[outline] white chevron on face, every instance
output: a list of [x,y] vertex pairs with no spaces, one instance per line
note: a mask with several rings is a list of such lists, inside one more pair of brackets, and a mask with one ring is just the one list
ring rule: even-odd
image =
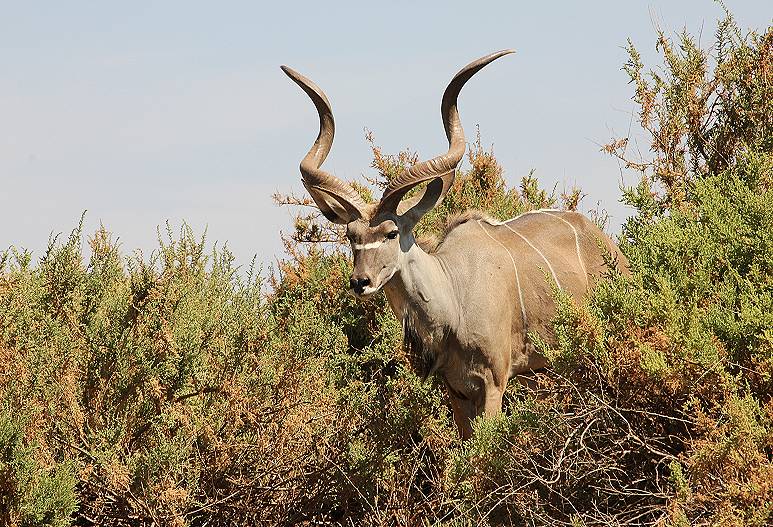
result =
[[381,241],[374,241],[376,242],[372,242],[363,244],[353,244],[353,249],[356,250],[362,250],[375,249],[381,246],[383,242]]

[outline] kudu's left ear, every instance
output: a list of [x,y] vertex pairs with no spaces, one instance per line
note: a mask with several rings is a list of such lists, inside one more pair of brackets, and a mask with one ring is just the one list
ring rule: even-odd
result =
[[[389,183],[385,190],[378,207],[380,211],[393,212],[405,216],[415,223],[429,210],[438,204],[449,190],[454,180],[456,166],[463,157],[466,147],[464,134],[457,107],[458,95],[465,83],[478,71],[496,59],[514,52],[513,50],[503,50],[477,59],[460,70],[451,81],[444,92],[441,104],[441,113],[449,146],[447,153],[417,164],[405,171]],[[418,195],[403,201],[402,198],[413,188],[422,183],[427,183],[426,188]]]

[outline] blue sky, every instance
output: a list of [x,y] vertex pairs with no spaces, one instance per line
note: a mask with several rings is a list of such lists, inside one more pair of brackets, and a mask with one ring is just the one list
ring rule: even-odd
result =
[[[586,209],[599,203],[611,213],[614,233],[629,211],[619,203],[621,174],[617,162],[600,152],[598,144],[628,133],[635,108],[623,66],[627,37],[636,42],[648,64],[658,65],[654,49],[656,26],[673,35],[685,26],[705,44],[711,42],[722,9],[711,0],[653,1],[545,2],[433,2],[327,2],[323,3],[275,2],[4,2],[0,27],[0,248],[17,245],[41,257],[51,234],[70,231],[86,209],[85,232],[90,235],[101,222],[118,237],[126,254],[140,248],[146,254],[156,247],[157,227],[168,221],[176,229],[185,219],[199,234],[207,228],[209,241],[227,242],[241,264],[248,264],[253,255],[268,264],[281,254],[279,230],[290,231],[292,211],[272,205],[271,193],[301,190],[297,165],[316,135],[317,118],[309,100],[278,68],[285,63],[313,79],[325,90],[333,105],[338,131],[326,168],[347,180],[369,173],[370,153],[362,132],[367,126],[388,153],[409,146],[428,158],[446,149],[439,113],[440,97],[450,77],[469,60],[498,49],[515,48],[518,52],[489,66],[463,89],[459,108],[469,139],[480,124],[484,145],[492,145],[512,185],[533,168],[545,186],[583,187]],[[771,2],[726,0],[741,27],[762,29],[771,23]]]

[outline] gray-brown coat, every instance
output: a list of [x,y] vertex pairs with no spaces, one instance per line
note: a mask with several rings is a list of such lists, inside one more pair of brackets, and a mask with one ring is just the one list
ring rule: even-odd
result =
[[[582,296],[605,268],[604,252],[610,252],[625,270],[627,263],[612,241],[592,222],[579,213],[548,210],[533,211],[504,222],[497,222],[479,213],[469,213],[458,219],[435,250],[427,253],[416,241],[412,230],[423,214],[438,204],[450,187],[466,146],[457,108],[457,97],[465,82],[488,63],[511,52],[506,50],[483,57],[467,65],[453,78],[442,97],[441,112],[449,146],[448,152],[412,167],[391,182],[378,203],[366,203],[353,188],[320,168],[332,145],[334,127],[331,108],[324,93],[308,79],[286,67],[282,69],[310,96],[319,113],[320,131],[316,141],[301,163],[302,182],[327,219],[346,226],[355,262],[350,284],[353,293],[364,298],[383,288],[393,311],[403,322],[413,364],[420,375],[439,374],[445,381],[461,437],[466,438],[472,434],[471,420],[478,415],[499,413],[506,384],[511,377],[546,365],[526,336],[530,331],[551,339],[550,322],[554,312],[551,290],[551,282],[576,297]],[[423,182],[427,185],[416,197],[403,199],[407,192]]]

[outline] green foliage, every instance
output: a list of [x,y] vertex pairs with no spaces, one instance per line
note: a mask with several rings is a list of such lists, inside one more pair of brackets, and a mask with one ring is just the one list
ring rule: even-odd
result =
[[656,48],[663,54],[664,68],[646,71],[637,48],[629,41],[627,48],[629,59],[624,68],[635,87],[634,101],[639,105],[639,124],[651,137],[651,151],[657,154],[650,160],[631,160],[626,156],[627,138],[613,142],[604,149],[624,160],[628,167],[650,172],[650,177],[643,185],[655,180],[665,190],[656,200],[661,209],[676,208],[683,200],[689,200],[689,183],[706,174],[718,174],[730,168],[749,151],[758,150],[769,152],[773,146],[773,35],[770,30],[760,34],[753,32],[744,37],[729,12],[719,23],[712,55],[701,49],[690,34],[683,30],[675,44],[659,30]]
[[[625,158],[626,138],[605,148],[642,173],[641,183],[624,191],[624,200],[638,210],[624,225],[619,244],[630,262],[633,273],[629,280],[615,275],[600,283],[588,300],[578,305],[557,294],[556,345],[541,344],[560,380],[553,389],[590,394],[623,417],[649,453],[640,461],[657,467],[628,509],[644,513],[637,521],[675,525],[768,525],[771,519],[773,464],[770,447],[773,443],[773,380],[771,335],[773,303],[773,111],[771,104],[773,29],[743,38],[729,15],[719,25],[713,70],[709,55],[697,47],[690,35],[682,34],[677,48],[661,34],[658,43],[666,65],[662,71],[645,74],[638,52],[629,44],[630,61],[625,68],[635,85],[641,125],[651,136],[652,161],[633,161]],[[568,400],[575,412],[592,409],[573,396]],[[671,482],[667,490],[658,484],[665,477]],[[636,474],[636,467],[626,467],[627,474]],[[626,518],[621,510],[615,521]]]
[[39,445],[26,439],[25,432],[27,425],[18,414],[5,405],[0,410],[0,523],[4,525],[45,526],[56,527],[70,525],[70,516],[77,508],[75,489],[76,480],[72,464],[68,461],[53,463],[46,459],[48,452],[42,452]]

